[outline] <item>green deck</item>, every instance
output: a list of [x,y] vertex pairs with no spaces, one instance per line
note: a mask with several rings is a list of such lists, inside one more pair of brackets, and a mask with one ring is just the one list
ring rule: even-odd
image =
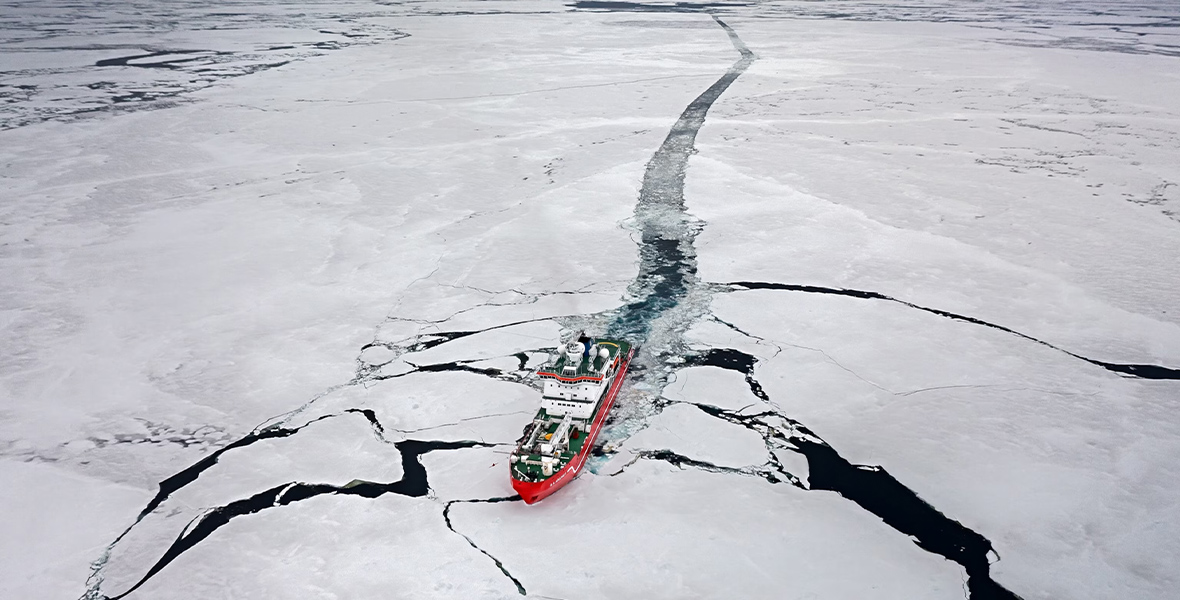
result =
[[[561,468],[580,452],[587,438],[589,425],[597,414],[597,408],[590,420],[573,419],[573,425],[580,431],[577,440],[571,437],[567,449],[559,455],[559,460],[555,465],[555,471]],[[531,461],[535,461],[539,464],[531,464],[521,461],[514,465],[514,470],[528,476],[522,479],[529,481],[537,481],[544,478],[539,462],[541,457],[538,453],[526,456]],[[553,434],[560,425],[560,418],[552,417],[557,420],[550,420],[543,425],[544,429],[541,438],[546,434]],[[540,409],[535,419],[546,420],[550,419],[545,409]]]

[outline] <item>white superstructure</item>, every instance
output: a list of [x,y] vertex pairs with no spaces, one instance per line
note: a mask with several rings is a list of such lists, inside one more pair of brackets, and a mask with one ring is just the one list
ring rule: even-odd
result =
[[566,415],[579,419],[589,419],[594,413],[597,403],[613,379],[612,367],[614,363],[610,349],[590,341],[575,341],[561,348],[558,360],[551,372],[542,372],[544,378],[542,397],[542,406],[548,415],[559,416]]

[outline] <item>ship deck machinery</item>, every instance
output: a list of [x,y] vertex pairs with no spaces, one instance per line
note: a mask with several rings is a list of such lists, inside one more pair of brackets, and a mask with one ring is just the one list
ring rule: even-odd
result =
[[543,379],[542,406],[531,423],[526,428],[518,446],[510,457],[511,471],[514,486],[529,503],[539,500],[573,478],[584,462],[618,391],[618,375],[624,371],[632,353],[630,345],[623,341],[609,340],[595,340],[582,336],[578,340],[562,347],[557,360],[539,370],[537,375]]

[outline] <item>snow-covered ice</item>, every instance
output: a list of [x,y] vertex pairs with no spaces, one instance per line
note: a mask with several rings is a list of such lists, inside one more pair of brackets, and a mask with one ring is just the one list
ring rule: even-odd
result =
[[[1169,2],[750,2],[438,1],[79,3],[0,1],[0,572],[0,598],[62,598],[141,598],[243,597],[652,598],[1175,598],[1180,550],[1180,165],[1180,11]],[[505,458],[540,399],[532,372],[567,334],[616,328],[641,346],[599,453],[575,482],[534,507],[513,498]]]

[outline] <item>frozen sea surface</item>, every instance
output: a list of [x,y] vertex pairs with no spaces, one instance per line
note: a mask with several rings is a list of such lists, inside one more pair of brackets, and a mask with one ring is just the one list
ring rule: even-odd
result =
[[[0,2],[0,598],[387,597],[428,598],[1175,598],[1180,547],[1180,103],[1180,10],[1171,2],[479,2]],[[579,329],[624,335],[641,346],[600,450],[579,479],[541,504],[525,507],[508,484],[506,457],[540,397],[531,371]]]

